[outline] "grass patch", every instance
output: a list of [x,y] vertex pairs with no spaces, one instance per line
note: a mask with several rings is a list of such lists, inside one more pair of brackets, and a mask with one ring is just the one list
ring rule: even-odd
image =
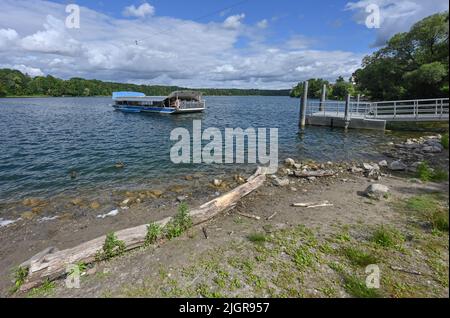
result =
[[311,252],[307,246],[301,246],[295,250],[292,256],[294,262],[298,269],[302,270],[313,265],[314,263],[315,257],[313,253]]
[[358,266],[362,266],[364,267],[371,264],[376,264],[378,261],[377,257],[374,256],[359,249],[352,247],[347,247],[343,249],[343,253],[349,260],[352,264]]
[[124,253],[125,251],[125,247],[126,247],[124,242],[120,240],[118,240],[114,232],[111,232],[107,234],[102,250],[98,251],[96,257],[97,261],[107,260],[116,256],[118,256]]
[[449,213],[448,208],[443,207],[441,203],[442,199],[441,195],[435,194],[426,194],[412,197],[408,199],[404,202],[404,208],[417,214],[421,220],[428,222],[432,225],[433,230],[437,230],[443,232],[449,232]]
[[431,168],[427,162],[422,162],[418,165],[416,175],[421,181],[427,182],[430,181],[439,182],[446,181],[448,178],[448,174],[445,170],[438,168],[435,169]]
[[378,290],[373,288],[368,288],[363,280],[355,276],[344,273],[343,275],[344,283],[344,289],[351,295],[358,298],[380,298],[381,296]]
[[165,236],[170,240],[171,239],[178,237],[189,228],[192,226],[192,220],[189,214],[189,209],[186,203],[183,202],[179,205],[178,212],[169,223],[165,226],[164,231]]
[[158,238],[159,237],[160,237],[162,233],[162,229],[161,228],[158,224],[154,223],[149,223],[151,224],[147,225],[147,231],[145,239],[145,245],[150,245],[156,242]]
[[247,237],[250,242],[255,243],[261,244],[265,242],[266,242],[266,236],[264,234],[260,233],[254,233],[247,236]]
[[404,240],[403,236],[400,232],[395,229],[382,225],[376,228],[370,240],[371,241],[380,246],[387,248],[391,248],[396,247],[401,245],[401,244]]
[[29,292],[27,296],[30,297],[40,297],[47,296],[53,292],[56,286],[55,282],[54,282],[47,280],[39,287],[35,288],[34,288]]
[[449,133],[445,133],[444,135],[443,133],[441,140],[441,144],[444,148],[448,150],[449,148]]

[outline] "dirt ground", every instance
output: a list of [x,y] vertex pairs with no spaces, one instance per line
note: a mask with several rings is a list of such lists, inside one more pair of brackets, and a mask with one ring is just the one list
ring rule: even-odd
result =
[[[110,231],[148,222],[174,213],[177,203],[150,211],[131,206],[126,215],[120,215],[107,222],[92,218],[83,221],[57,222],[43,233],[37,228],[25,229],[20,240],[1,247],[1,287],[4,296],[23,297],[449,297],[448,286],[449,239],[448,230],[439,231],[421,214],[411,208],[414,199],[433,200],[426,208],[442,209],[448,216],[448,183],[421,183],[404,177],[388,176],[376,182],[389,186],[391,194],[380,200],[370,199],[360,194],[372,181],[359,174],[343,172],[336,177],[306,183],[292,177],[290,186],[276,187],[268,180],[265,185],[243,199],[234,209],[207,223],[190,229],[180,237],[126,253],[121,256],[88,267],[79,289],[67,289],[63,280],[45,284],[41,287],[24,294],[10,294],[8,289],[11,285],[10,268],[47,246],[69,247]],[[380,277],[379,288],[367,288],[365,282],[368,275],[365,271],[368,265],[378,265]],[[305,202],[319,202],[327,199],[334,206],[311,208],[292,207],[292,203]],[[4,242],[9,232],[14,228],[0,231],[0,239]],[[203,198],[190,199],[189,206],[197,206]],[[242,216],[239,212],[259,216],[259,220]],[[86,231],[89,222],[95,222],[95,231]],[[15,250],[14,244],[29,248]],[[209,197],[216,195],[211,191]]]

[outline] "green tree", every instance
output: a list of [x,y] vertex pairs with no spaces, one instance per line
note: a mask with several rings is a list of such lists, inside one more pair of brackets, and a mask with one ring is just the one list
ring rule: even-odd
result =
[[449,17],[448,12],[432,15],[416,23],[408,32],[396,34],[387,42],[386,46],[364,59],[362,67],[353,74],[357,85],[357,89],[367,94],[373,99],[385,100],[390,99],[415,98],[435,98],[448,96],[449,77],[448,79],[449,56],[448,49]]
[[[323,85],[327,85],[327,97],[331,97],[331,86],[329,82],[323,79],[319,78],[317,79],[313,78],[308,80],[308,97],[310,98],[319,99],[321,98]],[[295,86],[294,86],[290,94],[291,97],[301,97],[303,93],[303,81]]]

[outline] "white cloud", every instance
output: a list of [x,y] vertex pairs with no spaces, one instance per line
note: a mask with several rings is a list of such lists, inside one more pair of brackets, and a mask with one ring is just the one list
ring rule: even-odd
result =
[[4,48],[3,47],[7,48],[10,44],[14,43],[15,41],[18,37],[18,33],[13,29],[7,28],[9,29],[0,29],[0,49]]
[[[228,17],[228,23],[202,23],[168,17],[155,16],[151,19],[128,19],[112,17],[84,7],[81,8],[81,29],[66,29],[63,24],[66,18],[65,5],[47,1],[1,0],[3,5],[0,11],[0,31],[0,39],[9,39],[6,48],[0,50],[0,62],[9,67],[16,67],[34,75],[49,74],[62,78],[79,77],[113,81],[147,84],[176,85],[187,87],[289,88],[296,82],[313,77],[319,77],[335,80],[339,74],[347,78],[359,66],[363,55],[350,52],[310,50],[311,40],[300,35],[294,36],[283,43],[267,44],[261,34],[262,30],[255,25],[251,26],[244,24],[244,14]],[[248,41],[248,46],[237,45],[242,38]],[[186,49],[177,50],[181,46]]]
[[425,1],[421,0],[362,0],[360,1],[347,3],[346,9],[356,12],[354,17],[357,23],[361,24],[365,24],[365,20],[369,13],[365,11],[368,6],[375,3],[380,9],[380,28],[376,29],[377,37],[374,46],[381,46],[385,44],[387,40],[395,34],[401,32],[407,32],[414,23],[434,13],[449,10],[449,4],[448,0],[429,0]]
[[262,20],[257,23],[257,27],[261,29],[264,29],[268,27],[268,20],[266,19],[264,19]]
[[245,14],[237,14],[239,15],[234,15],[230,16],[225,20],[223,24],[225,28],[230,29],[235,29],[239,28],[242,24],[242,20],[245,18]]
[[125,7],[124,12],[123,10],[123,15],[127,17],[134,17],[143,18],[146,16],[150,16],[154,15],[155,11],[154,7],[148,3],[144,3],[137,7],[134,5],[129,6]]
[[28,66],[24,65],[25,64],[16,65],[4,64],[0,64],[1,69],[2,68],[6,68],[15,69],[20,71],[25,74],[27,74],[32,77],[40,76],[44,76],[44,74],[41,70],[41,69]]

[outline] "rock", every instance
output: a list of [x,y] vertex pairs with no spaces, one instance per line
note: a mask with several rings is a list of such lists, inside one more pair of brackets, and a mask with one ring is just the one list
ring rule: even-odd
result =
[[114,164],[116,165],[114,165],[116,169],[117,168],[120,169],[125,168],[125,163],[121,161],[118,162]]
[[307,177],[308,180],[311,181],[315,181],[316,179],[316,177],[312,176],[311,177]]
[[177,199],[178,202],[182,202],[186,200],[188,198],[185,196],[178,196]]
[[235,175],[234,178],[235,181],[239,183],[243,183],[247,182],[245,180],[245,178],[243,178],[243,177],[239,175]]
[[302,165],[298,163],[296,163],[292,166],[297,170],[300,170],[302,167]]
[[351,172],[354,173],[360,173],[364,171],[362,168],[359,168],[355,166],[352,166],[350,169]]
[[26,199],[22,202],[24,206],[33,207],[44,206],[48,204],[47,202],[41,199],[37,198],[30,198]]
[[187,181],[189,181],[193,180],[193,176],[187,175],[183,178]]
[[298,191],[297,190],[297,188],[293,187],[291,187],[290,190],[294,192]]
[[364,170],[369,171],[373,170],[374,168],[373,166],[367,163],[363,163],[362,166]]
[[401,160],[397,160],[390,163],[389,168],[390,170],[395,171],[402,171],[406,169],[407,167]]
[[438,145],[434,146],[426,146],[421,149],[422,152],[427,153],[441,153],[443,151],[443,147],[441,146],[437,146]]
[[214,179],[213,181],[213,185],[217,187],[220,187],[222,185],[223,181],[219,179]]
[[32,208],[31,212],[35,214],[39,214],[42,213],[43,209],[43,207],[36,207]]
[[286,186],[290,184],[290,182],[288,178],[280,178],[276,177],[278,178],[274,178],[272,182],[275,186]]
[[130,198],[126,198],[128,199],[123,200],[121,203],[122,206],[127,206],[130,202],[131,204],[132,199]]
[[80,198],[77,198],[73,199],[69,202],[73,205],[77,206],[82,205],[83,200]]
[[380,167],[387,167],[388,166],[388,162],[385,160],[380,161],[378,164]]
[[291,158],[286,158],[284,162],[286,166],[291,167],[295,165],[295,160]]
[[150,190],[146,192],[150,195],[158,198],[162,196],[164,192],[162,190],[158,190],[157,189],[153,190]]
[[96,201],[95,201],[91,203],[90,206],[91,209],[96,209],[100,208],[100,203]]
[[36,214],[30,211],[26,212],[25,212],[21,214],[21,218],[26,219],[24,220],[29,220],[33,219],[36,215]]
[[367,197],[375,199],[379,199],[378,200],[384,197],[389,194],[389,189],[387,186],[380,184],[370,184],[372,185],[368,186],[364,193]]

